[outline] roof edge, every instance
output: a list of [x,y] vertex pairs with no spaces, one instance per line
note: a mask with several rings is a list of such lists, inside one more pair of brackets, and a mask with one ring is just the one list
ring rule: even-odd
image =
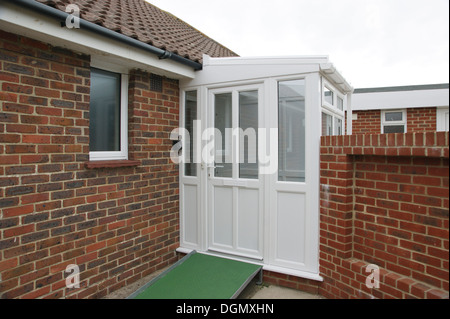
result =
[[362,88],[357,88],[354,90],[354,94],[363,93],[370,93],[387,92],[410,91],[425,90],[448,89],[449,89],[449,83],[442,83],[440,84],[432,84],[420,85],[398,86],[384,87]]

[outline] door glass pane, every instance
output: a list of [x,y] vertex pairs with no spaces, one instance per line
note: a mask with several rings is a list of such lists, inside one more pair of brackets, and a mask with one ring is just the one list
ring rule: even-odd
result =
[[120,151],[120,109],[121,75],[116,73],[109,72],[97,69],[91,69],[90,113],[89,132],[90,140],[89,145],[90,151]]
[[197,119],[197,91],[186,92],[185,99],[185,128],[189,133],[189,141],[187,141],[186,146],[188,149],[182,151],[189,153],[185,154],[188,161],[185,165],[185,176],[197,176],[197,166],[193,159],[194,149],[194,142],[193,138],[194,130],[193,121]]
[[333,135],[332,132],[332,116],[326,113],[322,113],[322,136],[328,136]]
[[215,135],[215,165],[214,176],[219,177],[232,177],[232,100],[232,93],[215,94],[215,123],[216,133],[221,133]]
[[278,115],[279,121],[278,125],[279,133],[279,160],[278,181],[284,181],[305,182],[305,80],[293,80],[291,81],[283,81],[279,82],[278,91],[279,96]]
[[258,179],[258,160],[257,156],[258,152],[258,141],[257,137],[258,125],[258,91],[239,92],[239,124],[240,130],[239,171],[239,177],[241,178]]

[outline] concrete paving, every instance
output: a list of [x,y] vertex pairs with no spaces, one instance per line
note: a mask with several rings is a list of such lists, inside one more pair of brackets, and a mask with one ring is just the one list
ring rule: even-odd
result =
[[239,295],[238,299],[327,299],[322,296],[309,293],[289,288],[272,285],[268,285],[263,283],[262,285],[256,285],[255,281],[252,281],[243,292]]

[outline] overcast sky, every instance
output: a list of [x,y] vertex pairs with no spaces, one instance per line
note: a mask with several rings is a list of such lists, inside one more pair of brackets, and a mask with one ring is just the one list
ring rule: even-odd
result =
[[215,40],[242,56],[328,55],[330,60],[343,75],[355,88],[422,84],[449,83],[449,0],[201,0],[146,0],[158,7],[173,14]]

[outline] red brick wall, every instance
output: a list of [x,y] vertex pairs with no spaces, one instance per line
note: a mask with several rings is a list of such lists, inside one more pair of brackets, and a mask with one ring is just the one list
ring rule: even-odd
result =
[[352,134],[377,134],[381,133],[381,110],[374,110],[372,111],[352,111],[352,113],[357,115],[357,120],[352,120]]
[[[359,135],[322,138],[321,159],[320,264],[324,281],[320,286],[320,293],[330,298],[435,298],[448,297],[449,285],[449,143],[449,132],[375,135]],[[368,289],[365,284],[367,276],[366,267],[370,264],[376,264],[380,269],[380,288]]]
[[[436,115],[436,108],[430,107],[432,108],[407,108],[407,133],[416,132],[429,132],[436,131],[437,120]],[[369,111],[354,111],[352,113],[357,115],[357,120],[352,120],[352,134],[381,134],[381,110],[371,110]]]
[[[163,92],[155,92],[150,89],[150,74],[138,71],[130,71],[129,98],[129,158],[138,161],[138,166],[110,168],[86,169],[85,164],[89,158],[89,126],[90,56],[81,55],[24,37],[0,31],[0,279],[0,297],[8,298],[98,298],[139,279],[175,261],[179,238],[178,167],[169,160],[170,147],[169,132],[178,125],[179,93],[177,80],[163,79]],[[80,266],[81,286],[78,290],[65,288],[66,268],[70,263]]]

